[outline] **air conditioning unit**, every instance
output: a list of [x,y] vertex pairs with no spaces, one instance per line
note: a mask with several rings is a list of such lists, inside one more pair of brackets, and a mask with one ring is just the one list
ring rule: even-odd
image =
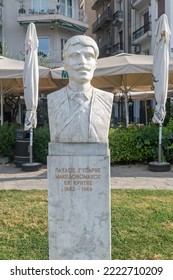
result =
[[138,45],[134,47],[135,54],[137,54],[141,53],[141,45]]

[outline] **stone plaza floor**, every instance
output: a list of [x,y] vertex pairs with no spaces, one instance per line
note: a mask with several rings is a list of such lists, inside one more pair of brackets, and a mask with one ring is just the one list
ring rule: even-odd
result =
[[[166,189],[173,190],[173,166],[171,166],[171,170],[167,172],[155,172],[149,171],[147,165],[117,165],[115,166],[111,166],[111,188],[114,189]],[[5,164],[0,166],[0,189],[7,189],[5,190],[12,189],[26,190],[37,189],[47,189],[47,169],[44,165],[39,171],[31,172],[22,172],[21,168],[17,168],[14,164]]]

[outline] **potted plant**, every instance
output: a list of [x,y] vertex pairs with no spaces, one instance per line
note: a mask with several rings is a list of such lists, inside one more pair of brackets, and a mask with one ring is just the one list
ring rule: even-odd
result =
[[20,15],[21,14],[25,14],[26,12],[24,8],[24,0],[19,0],[20,7],[18,11]]

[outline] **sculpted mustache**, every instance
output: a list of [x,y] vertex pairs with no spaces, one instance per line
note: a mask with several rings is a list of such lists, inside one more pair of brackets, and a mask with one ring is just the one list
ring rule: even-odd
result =
[[79,65],[81,66],[77,66],[76,65],[75,70],[85,70],[90,71],[92,68],[88,66],[83,66]]

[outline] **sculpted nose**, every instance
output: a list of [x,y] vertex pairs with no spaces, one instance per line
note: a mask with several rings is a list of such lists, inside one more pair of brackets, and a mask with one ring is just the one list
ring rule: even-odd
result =
[[80,65],[82,65],[86,64],[87,60],[84,55],[81,55],[80,60]]

